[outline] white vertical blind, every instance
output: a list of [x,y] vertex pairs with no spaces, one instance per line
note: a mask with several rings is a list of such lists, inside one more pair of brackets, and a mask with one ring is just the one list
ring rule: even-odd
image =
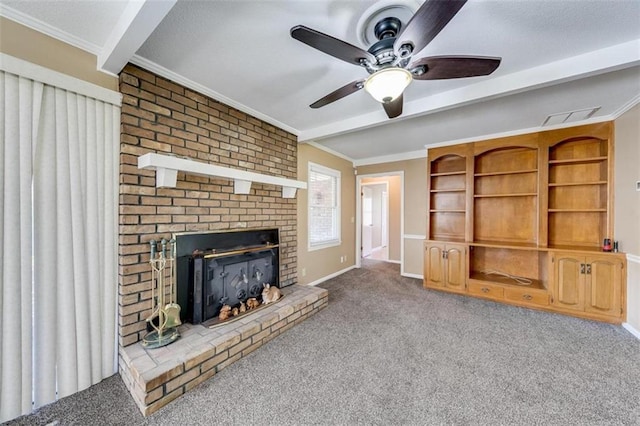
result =
[[10,74],[0,73],[0,162],[2,169],[0,176],[2,191],[0,202],[1,228],[0,227],[2,270],[0,285],[0,313],[4,327],[0,341],[1,364],[0,369],[0,422],[30,411],[31,407],[32,377],[31,361],[32,357],[32,269],[31,265],[32,245],[32,205],[31,201],[32,149],[38,126],[38,111],[43,88],[42,84]]
[[0,153],[3,169],[0,176],[4,192],[2,200],[2,280],[0,287],[3,320],[15,333],[1,333],[2,358],[0,392],[0,421],[5,421],[85,388],[116,372],[116,362],[117,222],[117,204],[119,129],[119,106],[0,71],[2,77],[3,123]]

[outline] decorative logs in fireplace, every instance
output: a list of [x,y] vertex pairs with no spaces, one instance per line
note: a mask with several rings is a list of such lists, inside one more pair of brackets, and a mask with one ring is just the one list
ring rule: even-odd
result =
[[[176,235],[179,256],[177,277],[179,297],[186,321],[197,324],[219,316],[221,308],[226,305],[238,309],[250,299],[262,300],[262,292],[267,283],[279,288],[279,237],[277,228],[269,230],[250,230],[219,233]],[[190,248],[190,254],[183,253]]]

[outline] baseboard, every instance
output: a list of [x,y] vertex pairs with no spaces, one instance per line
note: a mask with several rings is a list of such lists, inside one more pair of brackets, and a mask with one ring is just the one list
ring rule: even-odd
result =
[[356,267],[357,266],[353,265],[344,269],[331,274],[307,284],[309,286],[315,286],[321,283],[338,276],[356,268]]
[[627,254],[626,256],[628,261],[640,264],[640,256],[638,256],[631,254]]
[[636,329],[628,323],[622,323],[622,327],[623,327],[633,335],[639,340],[640,340],[640,331]]
[[[640,340],[640,331],[633,326],[628,323],[623,323],[622,326],[633,335]],[[640,256],[632,254],[626,254],[627,261],[633,263],[640,264]],[[632,283],[627,282],[627,289],[629,289]],[[629,304],[627,307],[628,311],[630,309]],[[634,283],[634,286],[638,284]]]
[[385,262],[395,264],[401,264],[401,261],[397,260],[384,260]]
[[401,273],[401,276],[412,278],[414,278],[422,280],[424,279],[423,275],[416,274],[410,273]]

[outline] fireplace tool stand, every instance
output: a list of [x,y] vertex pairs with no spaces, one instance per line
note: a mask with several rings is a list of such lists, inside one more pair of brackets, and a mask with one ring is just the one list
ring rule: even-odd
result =
[[[143,337],[142,345],[148,348],[156,348],[165,346],[177,340],[180,336],[177,328],[180,324],[180,307],[176,302],[176,296],[174,278],[174,271],[176,244],[174,238],[169,241],[162,239],[160,244],[162,249],[158,251],[158,246],[155,240],[150,241],[150,262],[152,274],[151,281],[151,291],[152,313],[146,320],[153,330]],[[165,304],[165,281],[168,271],[169,297],[168,303]]]

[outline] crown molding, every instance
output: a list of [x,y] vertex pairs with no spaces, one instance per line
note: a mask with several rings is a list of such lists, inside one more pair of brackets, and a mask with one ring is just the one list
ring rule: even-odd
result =
[[271,117],[256,110],[250,108],[236,101],[206,87],[166,68],[139,55],[135,55],[131,58],[130,62],[165,78],[189,88],[245,113],[279,128],[295,135],[299,136],[300,131]]
[[101,47],[71,34],[61,30],[41,21],[0,3],[0,15],[15,22],[44,34],[53,38],[97,56],[99,55],[102,49]]
[[602,116],[585,120],[568,123],[562,123],[557,125],[547,126],[540,126],[504,132],[474,136],[472,137],[446,141],[424,145],[427,150],[441,147],[481,141],[522,135],[526,134],[558,129],[574,127],[584,125],[600,123],[609,121],[613,121],[616,117],[611,114],[611,115]]
[[304,144],[309,145],[335,156],[341,158],[350,162],[353,164],[354,160],[346,155],[339,152],[333,150],[318,143],[311,141],[306,141],[308,142],[303,142],[300,144]]
[[640,94],[638,94],[628,102],[621,107],[612,114],[615,120],[631,109],[640,103]]

